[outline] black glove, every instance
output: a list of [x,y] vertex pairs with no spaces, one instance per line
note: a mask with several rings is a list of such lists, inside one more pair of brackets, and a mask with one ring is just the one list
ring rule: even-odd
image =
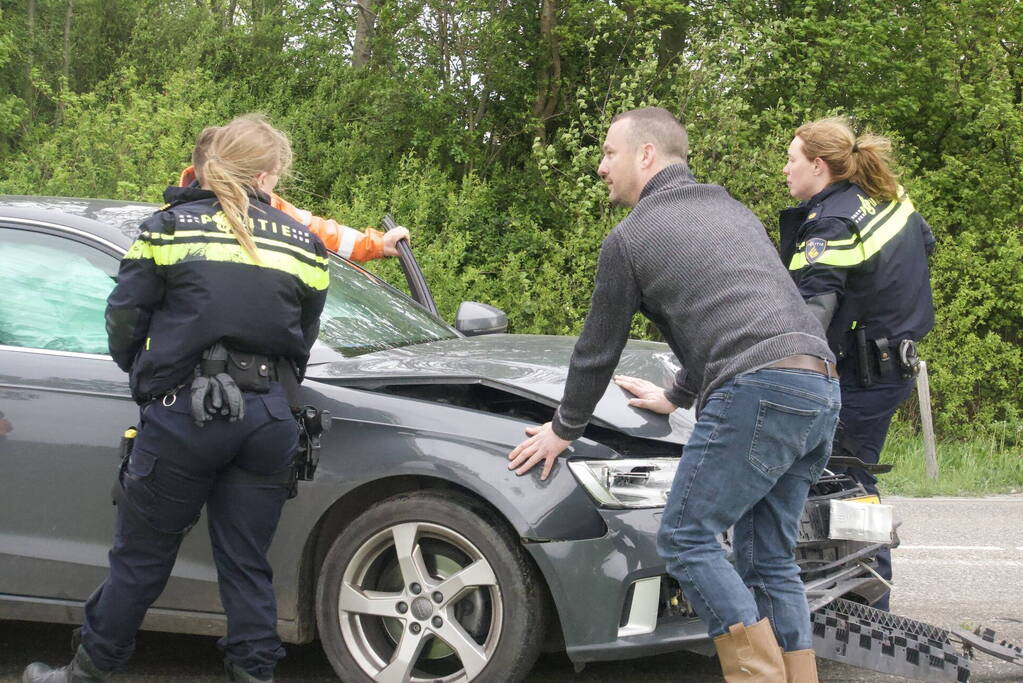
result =
[[226,373],[219,373],[213,379],[217,387],[215,403],[221,414],[229,416],[231,422],[244,419],[244,398],[243,394],[232,377]]
[[206,397],[210,389],[211,381],[211,377],[199,375],[193,381],[191,387],[191,412],[193,420],[198,427],[201,427],[213,417],[207,411],[205,403]]
[[209,387],[205,397],[205,409],[208,415],[215,416],[228,414],[223,407],[224,400],[222,387],[216,376],[209,376]]
[[244,397],[234,380],[226,373],[219,373],[213,376],[200,375],[193,380],[191,390],[191,412],[195,424],[200,427],[217,415],[227,416],[231,422],[244,419]]

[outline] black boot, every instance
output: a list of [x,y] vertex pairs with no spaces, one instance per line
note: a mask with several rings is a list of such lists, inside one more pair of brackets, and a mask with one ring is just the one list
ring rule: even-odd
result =
[[225,668],[229,680],[241,683],[273,683],[273,677],[272,673],[268,678],[259,678],[247,672],[231,662],[225,660]]
[[71,663],[58,669],[54,669],[42,663],[32,663],[24,671],[22,679],[23,683],[99,683],[106,680],[109,676],[109,672],[103,672],[96,667],[83,646],[79,645]]

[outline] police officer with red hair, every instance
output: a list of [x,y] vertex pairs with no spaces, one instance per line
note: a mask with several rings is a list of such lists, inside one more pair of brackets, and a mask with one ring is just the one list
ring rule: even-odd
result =
[[[851,455],[868,464],[877,464],[895,411],[912,393],[917,362],[915,346],[935,324],[927,258],[936,243],[930,228],[899,185],[889,163],[890,141],[870,133],[856,137],[844,118],[828,118],[799,126],[790,145],[784,171],[789,193],[801,203],[780,213],[780,250],[782,259],[805,300],[826,331],[828,342],[838,361],[842,403],[835,455]],[[876,478],[865,469],[832,467],[859,480],[870,493],[877,494]],[[890,552],[886,547],[877,555],[878,571],[886,580],[892,578]],[[887,611],[890,597],[887,592],[874,606]]]

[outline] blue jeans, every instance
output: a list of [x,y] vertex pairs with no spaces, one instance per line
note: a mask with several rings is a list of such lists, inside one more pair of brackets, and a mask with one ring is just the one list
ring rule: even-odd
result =
[[[658,537],[658,551],[713,638],[726,632],[730,625],[741,623],[750,626],[768,617],[785,652],[813,647],[809,611],[794,554],[799,524],[810,486],[817,480],[829,457],[840,406],[839,382],[812,371],[765,368],[733,378],[712,393],[705,404],[685,449],[667,500]],[[733,526],[734,567],[717,537]]]

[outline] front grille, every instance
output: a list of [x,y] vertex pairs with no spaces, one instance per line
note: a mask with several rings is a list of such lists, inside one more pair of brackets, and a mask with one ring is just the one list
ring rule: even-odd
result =
[[834,540],[829,537],[830,519],[830,501],[854,498],[868,495],[862,486],[846,475],[825,475],[811,489],[800,524],[795,552],[796,561],[804,580],[816,575],[859,561],[870,561],[881,545],[860,541]]

